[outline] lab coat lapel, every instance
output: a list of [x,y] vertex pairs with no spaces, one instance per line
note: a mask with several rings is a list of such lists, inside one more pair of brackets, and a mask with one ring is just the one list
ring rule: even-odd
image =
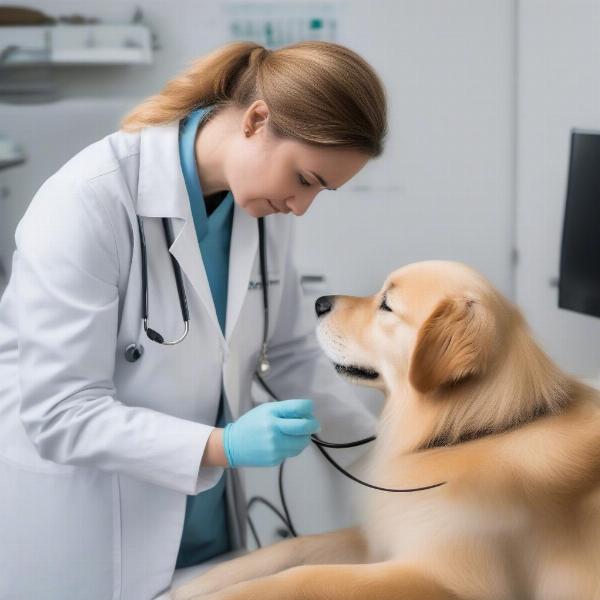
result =
[[[174,257],[201,300],[223,344],[225,343],[213,301],[197,238],[184,179],[180,164],[178,139],[179,127],[178,122],[166,125],[143,128],[141,132],[140,151],[140,169],[138,183],[138,191],[137,214],[145,217],[167,217],[172,219],[175,239],[168,251]],[[190,321],[190,328],[194,327],[194,323]],[[152,251],[148,248],[149,257]]]
[[242,308],[249,286],[251,272],[256,259],[258,244],[258,221],[238,205],[234,203],[234,214],[230,248],[229,270],[228,277],[228,292],[226,322],[226,340],[229,342]]
[[[192,216],[190,211],[187,221],[184,222],[180,231],[170,248],[170,252],[175,258],[183,271],[200,297],[219,335],[224,343],[222,331],[219,323],[211,293],[207,276],[204,266],[197,239]],[[190,327],[193,327],[193,323],[190,323]]]

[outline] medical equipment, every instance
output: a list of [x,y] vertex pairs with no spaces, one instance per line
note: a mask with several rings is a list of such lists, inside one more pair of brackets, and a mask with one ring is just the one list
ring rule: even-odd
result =
[[[175,257],[171,255],[172,266],[174,271],[184,326],[184,333],[177,339],[171,342],[164,341],[163,335],[148,327],[148,298],[146,245],[142,222],[138,215],[138,223],[140,231],[142,264],[143,312],[144,329],[151,340],[164,345],[173,345],[181,342],[186,336],[189,330],[189,314],[186,296],[180,269]],[[269,324],[268,289],[266,247],[264,229],[264,220],[261,216],[258,220],[259,238],[259,252],[261,283],[263,299],[263,337],[260,355],[256,366],[255,375],[262,388],[276,401],[281,401],[266,383],[263,377],[270,369],[267,351],[267,339]],[[346,448],[358,446],[374,441],[376,437],[372,436],[349,443],[332,443],[324,441],[315,434],[311,434],[311,440],[330,463],[345,476],[362,485],[378,490],[392,492],[412,492],[430,489],[446,484],[442,482],[427,486],[408,489],[399,489],[379,487],[365,482],[352,475],[335,462],[323,448]],[[279,490],[285,517],[263,497],[253,497],[248,503],[248,510],[256,500],[263,501],[278,514],[294,537],[298,537],[292,523],[283,493],[282,476],[284,461],[280,464],[279,479]],[[130,362],[135,362],[142,356],[143,347],[132,343],[125,348],[125,357]],[[163,217],[162,222],[168,249],[173,244],[172,228],[169,219]],[[260,546],[254,527],[248,514],[250,526],[258,546]]]
[[[339,465],[333,459],[324,449],[324,447],[333,448],[349,448],[365,444],[375,440],[377,436],[372,436],[352,442],[346,443],[333,443],[324,441],[315,434],[311,434],[311,440],[317,447],[330,464],[344,475],[350,479],[365,486],[382,491],[393,492],[415,492],[434,488],[443,485],[448,482],[442,482],[422,487],[406,489],[398,489],[381,487],[367,483],[359,479],[348,472]],[[283,489],[283,470],[285,460],[280,464],[279,471],[278,482],[281,501],[285,516],[280,511],[264,498],[259,496],[255,496],[248,501],[248,511],[254,502],[261,501],[274,511],[278,516],[282,520],[293,537],[299,537],[292,523],[288,508],[285,499]],[[276,401],[280,400],[265,382],[261,375],[257,369],[255,376],[265,391]],[[250,527],[258,547],[262,547],[261,546],[253,524],[248,514],[248,519]]]
[[[173,341],[165,341],[162,335],[155,330],[148,327],[148,286],[146,241],[143,226],[142,219],[137,216],[140,235],[142,270],[143,320],[144,329],[147,335],[151,340],[164,345],[175,345],[184,340],[189,331],[189,313],[184,285],[179,264],[173,255],[170,256],[175,277],[184,327],[184,332],[179,338]],[[257,371],[263,374],[267,373],[270,367],[267,355],[268,309],[268,295],[265,287],[266,277],[266,247],[264,239],[264,222],[262,217],[258,219],[259,237],[259,247],[261,282],[263,293],[264,321],[262,348],[257,367]],[[132,343],[125,348],[125,357],[128,362],[135,362],[143,355],[143,346]],[[173,242],[172,225],[168,218],[162,218],[163,228],[167,245],[169,249]]]
[[[148,326],[148,286],[146,241],[141,217],[137,217],[140,236],[142,269],[143,321],[144,329],[147,335],[151,340],[164,345],[174,345],[181,342],[186,337],[189,330],[189,314],[186,296],[180,268],[175,258],[171,254],[171,260],[176,282],[181,310],[184,323],[184,333],[177,339],[173,341],[165,341],[162,335]],[[135,362],[143,355],[143,346],[132,343],[125,348],[125,357],[128,362]],[[161,218],[168,249],[173,244],[172,226],[168,218]]]

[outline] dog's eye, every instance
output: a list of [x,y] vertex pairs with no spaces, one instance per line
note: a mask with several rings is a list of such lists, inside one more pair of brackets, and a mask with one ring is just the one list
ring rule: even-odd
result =
[[384,297],[381,304],[380,305],[379,309],[386,311],[393,312],[391,308],[387,305],[386,300],[386,298]]

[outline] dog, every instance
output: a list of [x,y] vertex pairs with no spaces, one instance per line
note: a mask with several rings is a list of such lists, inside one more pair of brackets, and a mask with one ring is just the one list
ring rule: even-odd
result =
[[460,262],[428,261],[410,264],[390,274],[377,294],[367,297],[329,296],[317,299],[318,341],[338,372],[353,382],[379,389],[385,396],[374,446],[366,462],[365,480],[381,487],[405,489],[443,483],[437,487],[412,493],[396,493],[359,486],[360,525],[336,531],[288,539],[223,563],[175,591],[174,600],[197,598],[216,600],[397,600],[600,600],[600,391],[562,372],[536,343],[520,311],[477,272]]

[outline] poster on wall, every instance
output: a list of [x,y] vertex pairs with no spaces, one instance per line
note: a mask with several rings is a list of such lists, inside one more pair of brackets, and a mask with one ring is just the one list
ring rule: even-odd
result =
[[242,39],[256,42],[268,48],[273,48],[305,40],[320,40],[334,42],[338,41],[340,15],[348,3],[342,2],[283,2],[279,1],[263,2],[238,1],[224,3],[223,9],[228,25],[230,41]]

